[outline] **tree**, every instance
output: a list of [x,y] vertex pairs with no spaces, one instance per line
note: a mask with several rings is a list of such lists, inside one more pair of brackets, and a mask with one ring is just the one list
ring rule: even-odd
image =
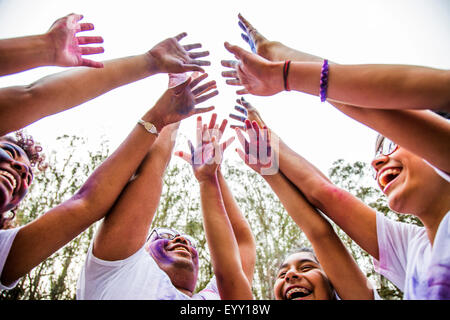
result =
[[[274,299],[273,288],[276,272],[284,257],[295,248],[311,245],[304,234],[289,216],[275,194],[264,180],[241,162],[235,163],[225,161],[222,165],[222,172],[237,202],[252,228],[257,244],[257,257],[253,285],[255,299]],[[50,167],[43,174],[37,174],[29,193],[18,211],[15,225],[24,225],[73,195],[92,172],[109,154],[107,141],[103,141],[93,152],[88,150],[85,138],[63,136],[57,139],[58,144],[50,155]],[[204,288],[213,275],[209,253],[203,228],[198,184],[189,165],[173,161],[169,165],[164,177],[164,183],[159,205],[151,227],[163,226],[172,227],[191,235],[197,239],[200,265],[197,290]],[[1,292],[0,299],[43,299],[58,300],[75,298],[76,283],[98,223],[93,225],[22,278],[15,289]],[[393,218],[417,224],[417,220],[412,217],[399,216],[389,210],[384,197],[369,178],[370,171],[367,165],[359,162],[350,164],[338,159],[332,166],[329,175],[333,182],[351,192],[370,206]],[[380,295],[386,299],[400,299],[403,295],[394,285],[374,272],[370,257],[341,230],[334,224],[336,231],[367,276],[377,284]]]

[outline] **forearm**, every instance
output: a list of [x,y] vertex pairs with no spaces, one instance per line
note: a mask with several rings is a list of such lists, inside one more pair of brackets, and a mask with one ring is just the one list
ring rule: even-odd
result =
[[[280,169],[285,176],[301,191],[309,202],[315,207],[322,209],[321,204],[326,196],[326,195],[322,193],[324,185],[332,185],[331,181],[318,169],[312,164],[285,144],[282,139],[278,138],[279,144],[278,143],[279,153],[278,151]],[[272,130],[272,136],[276,135]]]
[[[372,289],[368,287],[366,278],[335,232],[330,223],[306,201],[303,196],[299,191],[281,172],[275,175],[267,175],[263,176],[268,183],[279,198],[287,212],[304,233],[309,240],[323,269],[342,299],[373,299],[373,294]],[[341,266],[336,269],[336,265]]]
[[391,110],[373,109],[354,107],[346,105],[335,106],[341,111],[352,118],[364,124],[429,162],[429,163],[446,172],[450,172],[450,146],[448,142],[450,141],[450,123],[440,116],[430,111],[422,110]]
[[104,260],[121,260],[127,258],[141,248],[145,242],[148,231],[158,207],[163,186],[163,179],[165,171],[170,161],[173,148],[175,141],[175,135],[180,123],[176,123],[167,126],[162,130],[158,138],[148,152],[141,164],[132,180],[128,183],[103,221],[95,237],[94,248],[94,252],[95,256]]
[[54,57],[54,50],[51,41],[47,35],[43,34],[44,35],[38,35],[0,40],[0,76],[11,74],[30,69],[41,66],[51,65]]
[[279,152],[280,170],[303,194],[313,207],[318,208],[330,218],[367,252],[376,258],[378,257],[378,243],[376,229],[376,216],[375,211],[347,191],[340,188],[335,185],[319,170],[305,159],[292,150],[280,139],[279,148]]
[[210,253],[213,267],[221,297],[221,299],[252,299],[251,287],[248,280],[242,269],[239,248],[236,241],[232,226],[226,212],[221,193],[219,183],[216,176],[210,179],[199,182],[200,188],[201,204],[203,215],[203,219],[207,242],[210,249]]
[[[450,110],[450,71],[416,66],[398,65],[348,65],[330,64],[329,69],[327,95],[327,100],[336,102],[369,108],[392,109],[417,109]],[[320,79],[322,67],[322,62],[291,62],[288,79],[291,89],[318,96],[320,91]]]
[[255,240],[249,224],[245,218],[229,188],[229,187],[220,170],[218,170],[217,175],[226,212],[233,229],[234,234],[239,248],[242,267],[251,285],[253,278],[254,268],[256,257],[256,253]]
[[[2,278],[10,283],[21,277],[83,231],[93,223],[104,217],[107,212],[113,205],[127,183],[136,170],[148,150],[155,140],[154,136],[148,133],[140,125],[135,127],[129,135],[113,154],[108,157],[91,175],[86,182],[74,196],[22,228],[16,238],[7,260]],[[40,245],[32,251],[28,250],[38,242]]]
[[98,69],[81,67],[47,76],[27,86],[21,86],[9,87],[0,89],[0,117],[3,121],[0,125],[0,136],[21,128],[47,116],[55,114],[81,104],[120,86],[142,79],[151,75],[151,61],[146,54],[105,61],[104,68]]
[[262,176],[276,194],[286,210],[295,222],[302,230],[311,242],[321,242],[333,232],[331,225],[318,213],[304,197],[294,184],[293,184],[280,171],[276,174],[272,175],[264,175]]
[[285,61],[285,60],[309,62],[321,62],[324,60],[321,57],[300,51],[289,47],[280,42],[274,41],[269,41],[264,45],[258,48],[257,52],[261,56],[271,61]]
[[[156,136],[147,132],[142,125],[136,124],[133,129],[127,137],[113,153],[93,172],[85,183],[78,192],[74,195],[73,199],[81,200],[89,204],[90,211],[88,215],[95,215],[99,218],[103,217],[115,201],[142,162],[148,151],[156,140]],[[160,119],[154,116],[152,108],[141,118],[157,125],[160,123]]]

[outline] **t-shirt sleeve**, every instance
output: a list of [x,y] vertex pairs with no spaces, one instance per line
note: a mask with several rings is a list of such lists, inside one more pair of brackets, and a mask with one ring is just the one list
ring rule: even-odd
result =
[[424,298],[431,300],[450,300],[450,212],[448,212],[440,224],[434,240],[433,253],[427,275],[427,283],[428,287]]
[[202,290],[198,293],[199,297],[204,300],[220,300],[220,295],[218,289],[216,280],[215,276],[213,276],[207,286]]
[[[14,229],[0,230],[0,278],[3,271],[4,266],[15,238],[20,228],[12,228]],[[20,279],[18,279],[18,280],[8,286],[5,285],[0,282],[0,290],[8,290],[12,289],[16,286]]]
[[384,276],[394,283],[400,290],[404,291],[406,270],[407,263],[408,247],[410,240],[421,228],[417,226],[405,223],[393,221],[377,211],[376,224],[377,222],[377,232],[379,252],[379,260],[373,259],[374,266],[376,271]]
[[127,271],[130,268],[136,263],[145,252],[143,248],[124,260],[108,261],[97,258],[92,251],[93,244],[91,242],[87,255],[86,260],[79,277],[77,285],[77,299],[81,300],[94,298],[98,299],[107,298],[110,291],[108,288],[115,283],[120,285],[133,277],[126,277]]

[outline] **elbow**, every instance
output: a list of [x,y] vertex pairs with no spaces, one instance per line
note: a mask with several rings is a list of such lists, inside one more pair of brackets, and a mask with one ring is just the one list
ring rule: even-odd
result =
[[326,208],[330,205],[337,204],[344,195],[345,191],[335,185],[331,181],[323,180],[317,183],[316,183],[307,196],[308,201],[315,207],[322,211],[326,211]]

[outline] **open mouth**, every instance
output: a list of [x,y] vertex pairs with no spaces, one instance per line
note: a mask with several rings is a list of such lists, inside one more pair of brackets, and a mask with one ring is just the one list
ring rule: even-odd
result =
[[286,292],[285,297],[288,300],[299,300],[304,298],[312,294],[312,291],[306,288],[300,287],[296,287],[291,289],[290,289]]
[[12,188],[13,193],[17,185],[17,181],[16,180],[12,174],[4,170],[0,170],[0,175],[5,177],[10,183],[12,187]]
[[378,177],[378,182],[382,189],[384,190],[387,185],[397,178],[398,175],[400,174],[401,170],[400,168],[388,168],[380,173]]
[[176,246],[168,250],[168,251],[175,252],[181,252],[186,253],[190,255],[191,255],[191,253],[187,247],[180,245],[178,246]]

